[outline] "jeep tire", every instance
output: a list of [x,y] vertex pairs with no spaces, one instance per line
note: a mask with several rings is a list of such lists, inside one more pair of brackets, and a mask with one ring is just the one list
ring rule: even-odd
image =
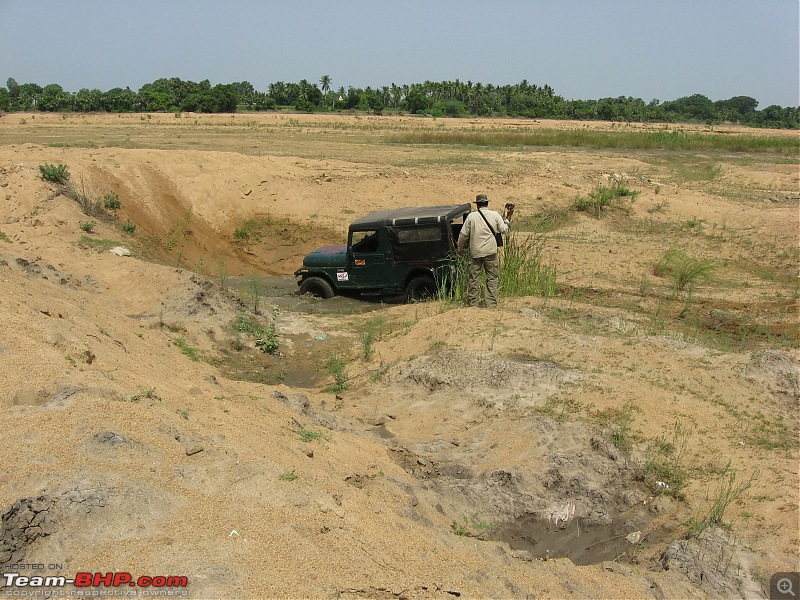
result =
[[436,298],[438,289],[433,278],[429,276],[420,276],[411,279],[406,287],[406,298],[409,303],[428,301]]
[[320,277],[315,277],[311,276],[304,279],[301,283],[299,289],[300,295],[309,294],[325,299],[329,299],[335,295],[335,291],[328,281]]

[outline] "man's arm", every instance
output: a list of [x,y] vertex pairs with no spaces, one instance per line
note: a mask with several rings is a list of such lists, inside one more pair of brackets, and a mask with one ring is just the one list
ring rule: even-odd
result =
[[499,213],[495,213],[498,217],[497,221],[498,223],[498,233],[504,233],[508,232],[510,224],[510,220],[507,218],[503,218]]

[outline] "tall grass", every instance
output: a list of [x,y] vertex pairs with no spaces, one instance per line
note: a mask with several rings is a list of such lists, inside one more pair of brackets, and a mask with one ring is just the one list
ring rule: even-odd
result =
[[554,296],[556,292],[556,266],[546,261],[544,254],[546,243],[546,238],[541,236],[531,236],[523,237],[515,233],[509,233],[507,237],[500,259],[499,295],[506,297],[538,295],[548,297]]
[[757,468],[747,480],[737,482],[737,473],[730,469],[730,462],[720,476],[716,492],[712,502],[708,516],[701,521],[693,523],[693,529],[701,531],[710,526],[723,526],[723,515],[730,504],[742,498],[746,492],[756,485],[760,477],[760,472]]
[[[510,297],[535,295],[549,297],[555,295],[557,275],[555,265],[548,262],[545,257],[546,238],[542,236],[523,236],[513,232],[506,235],[505,244],[500,252],[500,259],[498,295],[502,297]],[[468,285],[468,271],[469,257],[465,254],[458,257],[450,280],[440,282],[437,298],[447,304],[454,302],[459,303],[466,300]]]
[[437,299],[444,303],[445,308],[454,303],[460,303],[466,300],[468,287],[468,273],[469,255],[465,253],[457,256],[454,262],[452,270],[449,277],[441,280],[438,283]]
[[431,144],[461,146],[467,145],[499,147],[541,146],[580,147],[600,149],[614,148],[621,149],[710,150],[733,152],[768,152],[800,156],[800,145],[796,138],[782,137],[686,133],[682,130],[660,131],[602,131],[586,129],[540,129],[519,132],[453,131],[415,131],[385,136],[384,141],[388,143],[413,144]]

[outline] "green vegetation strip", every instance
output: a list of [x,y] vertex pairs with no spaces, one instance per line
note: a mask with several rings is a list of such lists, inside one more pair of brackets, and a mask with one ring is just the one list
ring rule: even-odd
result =
[[384,136],[385,143],[406,144],[467,145],[498,147],[541,146],[574,147],[604,149],[612,148],[625,149],[712,150],[734,152],[764,152],[800,156],[800,139],[793,137],[704,134],[690,134],[680,130],[652,132],[648,131],[600,131],[584,129],[559,130],[554,128],[526,132],[444,131],[419,131]]

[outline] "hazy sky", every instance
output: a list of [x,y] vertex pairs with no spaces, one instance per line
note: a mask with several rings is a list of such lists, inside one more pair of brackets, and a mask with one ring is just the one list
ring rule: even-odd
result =
[[83,88],[106,90],[127,86],[134,90],[161,77],[216,83],[248,81],[260,92],[276,81],[318,83],[322,75],[331,75],[333,89],[461,79],[498,85],[513,84],[525,79],[538,85],[548,84],[567,100],[627,96],[667,101],[700,92],[715,101],[741,95],[755,97],[760,105],[800,106],[800,1],[791,0],[224,0],[0,0],[0,87],[12,76],[18,83],[58,84],[71,93]]

